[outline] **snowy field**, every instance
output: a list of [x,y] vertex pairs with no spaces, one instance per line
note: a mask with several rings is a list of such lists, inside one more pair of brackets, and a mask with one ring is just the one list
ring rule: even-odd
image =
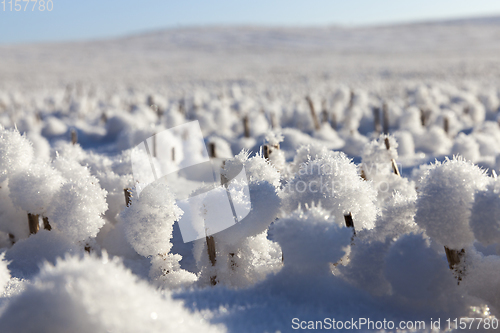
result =
[[500,17],[400,25],[352,28],[340,27],[315,28],[213,27],[181,28],[100,41],[0,46],[0,332],[280,332],[325,330],[375,332],[498,331],[500,308],[500,157]]

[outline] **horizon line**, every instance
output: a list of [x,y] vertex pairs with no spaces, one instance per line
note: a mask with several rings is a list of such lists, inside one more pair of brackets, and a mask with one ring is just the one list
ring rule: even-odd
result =
[[51,39],[36,41],[8,42],[4,43],[0,41],[0,47],[40,45],[45,44],[55,44],[97,42],[140,37],[140,36],[170,31],[196,29],[199,28],[259,28],[264,29],[268,28],[299,29],[318,29],[322,28],[339,29],[379,28],[402,26],[433,24],[443,24],[458,23],[462,21],[477,21],[491,19],[498,19],[500,25],[500,12],[495,14],[482,14],[467,16],[463,16],[435,18],[408,20],[397,20],[388,22],[357,24],[340,24],[336,23],[318,24],[286,24],[280,23],[276,24],[270,23],[224,23],[192,24],[178,24],[174,26],[168,26],[151,29],[146,29],[107,36],[97,37],[66,39]]

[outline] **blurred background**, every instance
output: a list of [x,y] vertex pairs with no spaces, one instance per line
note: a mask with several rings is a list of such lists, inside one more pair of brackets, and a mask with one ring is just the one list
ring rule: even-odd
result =
[[254,1],[250,2],[221,0],[209,2],[200,0],[176,1],[166,1],[150,0],[143,1],[119,0],[100,1],[94,0],[74,2],[56,0],[46,1],[45,11],[42,3],[26,2],[19,0],[16,8],[16,2],[0,4],[2,6],[0,26],[3,32],[0,36],[0,43],[5,44],[56,41],[72,41],[86,39],[103,39],[164,29],[194,26],[226,26],[243,25],[266,26],[351,26],[388,24],[447,19],[500,15],[500,5],[499,1],[478,0],[473,2],[464,0],[414,1],[381,0],[376,2],[368,0],[340,1],[315,0],[311,2],[292,0]]
[[37,2],[0,2],[0,85],[58,85],[62,82],[82,81],[127,83],[202,80],[269,78],[278,80],[306,76],[335,78],[347,82],[382,77],[497,76],[499,67],[498,57],[500,32],[500,2],[483,0],[401,1],[392,0],[372,1],[367,0],[341,1],[316,0],[307,2],[294,0],[254,1],[153,1],[53,1]]

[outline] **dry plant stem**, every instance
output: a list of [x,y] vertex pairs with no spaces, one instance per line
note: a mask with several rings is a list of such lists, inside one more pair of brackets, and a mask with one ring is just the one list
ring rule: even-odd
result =
[[397,176],[401,176],[401,175],[396,162],[394,159],[391,159],[391,163],[392,165],[393,171]]
[[380,112],[380,107],[379,109],[378,107],[373,109],[374,121],[374,129],[376,133],[381,133],[382,129],[381,125]]
[[353,232],[353,234],[351,238],[351,245],[355,244],[354,243],[354,239],[356,235],[355,227],[354,224],[352,215],[350,212],[346,214],[344,214],[344,216],[346,227],[351,228],[352,228]]
[[209,142],[209,154],[211,158],[215,158],[217,157],[216,154],[216,148],[215,143],[211,142],[210,144]]
[[426,126],[427,120],[427,115],[426,111],[425,111],[422,109],[420,109],[420,116],[421,124],[424,128]]
[[385,145],[387,150],[390,150],[390,143],[388,138],[386,137],[384,140]]
[[14,245],[15,243],[15,236],[11,233],[8,234],[9,238],[9,239],[11,243],[11,245]]
[[73,145],[75,145],[77,142],[78,141],[77,137],[77,133],[73,128],[71,131],[71,140]]
[[446,116],[443,121],[443,128],[446,134],[449,134],[449,120]]
[[352,228],[353,232],[353,234],[351,238],[351,245],[354,245],[354,238],[356,237],[356,233],[354,224],[353,219],[351,212],[344,214],[344,216],[346,227],[351,228]]
[[350,98],[348,108],[348,110],[351,110],[354,104],[354,100],[355,96],[354,92],[351,90],[350,94]]
[[388,107],[386,103],[384,103],[383,108],[383,128],[384,134],[388,134],[389,132],[389,118]]
[[245,138],[250,138],[250,133],[249,120],[248,116],[246,116],[243,118],[244,134]]
[[[213,267],[214,265],[215,267],[216,259],[216,255],[215,242],[213,236],[206,236],[207,248],[209,259]],[[234,260],[235,253],[229,253],[230,264],[231,270],[235,270],[237,266],[236,262]],[[224,176],[221,171],[220,178],[222,187],[223,186],[227,188],[228,184],[228,180],[225,175]],[[216,285],[217,283],[216,279],[216,275],[210,277],[210,282],[212,286]],[[224,169],[226,160],[225,162],[224,160],[222,164],[222,169]]]
[[35,214],[28,213],[27,216],[28,216],[29,230],[30,234],[36,234],[39,230],[39,215]]
[[125,188],[124,191],[126,206],[127,207],[129,207],[131,204],[131,189],[129,188]]
[[[393,170],[393,171],[397,176],[401,176],[396,161],[393,159],[391,159],[391,163]],[[388,138],[385,138],[384,142],[387,150],[390,150],[390,143]]]
[[265,159],[269,159],[270,153],[270,148],[268,144],[265,144],[263,147],[263,156]]
[[172,161],[176,162],[175,161],[175,147],[172,147],[171,151]]
[[[216,262],[216,258],[215,241],[213,236],[206,236],[206,239],[208,256],[212,266],[215,266]],[[211,286],[212,285],[216,285],[216,275],[210,277]]]
[[147,102],[146,102],[149,107],[154,108],[152,107],[156,104],[155,103],[153,96],[149,95],[147,98]]
[[272,145],[268,144],[264,144],[262,148],[263,152],[263,157],[268,160],[270,156],[274,150],[280,150],[280,145],[278,144]]
[[352,228],[353,230],[354,235],[356,234],[353,219],[352,215],[350,212],[344,215],[344,216],[346,227]]
[[306,100],[308,103],[310,110],[311,114],[314,124],[315,129],[318,130],[320,129],[320,125],[318,120],[316,114],[313,103],[310,97],[308,96],[307,95]]
[[44,230],[48,230],[48,231],[52,230],[52,228],[47,217],[42,217],[44,228]]
[[445,246],[445,251],[449,266],[450,269],[455,271],[457,275],[458,285],[462,280],[464,272],[458,267],[462,260],[465,254],[465,250],[464,249],[458,250],[449,249],[449,248]]

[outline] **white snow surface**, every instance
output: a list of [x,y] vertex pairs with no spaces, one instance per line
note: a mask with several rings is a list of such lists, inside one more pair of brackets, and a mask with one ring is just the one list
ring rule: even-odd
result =
[[[13,297],[0,318],[0,324],[3,332],[107,332],[111,331],[126,332],[225,332],[223,328],[208,324],[200,314],[191,313],[183,307],[181,302],[172,300],[169,295],[161,296],[148,284],[140,280],[128,270],[116,259],[109,258],[105,253],[101,259],[86,256],[82,259],[68,256],[58,261],[55,265],[45,264],[39,274],[23,293]],[[25,320],[25,311],[31,312],[31,320]]]
[[[425,321],[426,328],[398,332],[431,332],[430,320],[464,317],[496,320],[500,307],[497,294],[500,263],[500,192],[497,175],[500,170],[500,93],[500,17],[479,18],[366,27],[184,27],[104,40],[0,46],[0,319],[0,332],[290,332],[294,318],[314,323],[328,317],[346,321],[358,318]],[[204,236],[185,243],[179,226],[194,219],[181,203],[197,194],[206,209],[197,211],[209,226],[229,221],[231,226],[213,234],[213,242]],[[194,141],[186,131],[162,136],[162,131],[197,120],[203,135]],[[459,263],[451,268],[443,247],[462,252]],[[27,213],[40,214],[38,233],[30,235]],[[135,146],[146,141],[139,157],[142,163],[133,166]],[[214,143],[216,157],[205,163],[207,152]],[[126,208],[124,189],[131,189],[131,204]],[[263,156],[263,144],[272,146],[268,161]],[[355,229],[346,226],[350,212]],[[180,160],[194,163],[185,169]],[[397,165],[400,175],[394,173],[393,162]],[[219,214],[225,207],[227,220]]]

